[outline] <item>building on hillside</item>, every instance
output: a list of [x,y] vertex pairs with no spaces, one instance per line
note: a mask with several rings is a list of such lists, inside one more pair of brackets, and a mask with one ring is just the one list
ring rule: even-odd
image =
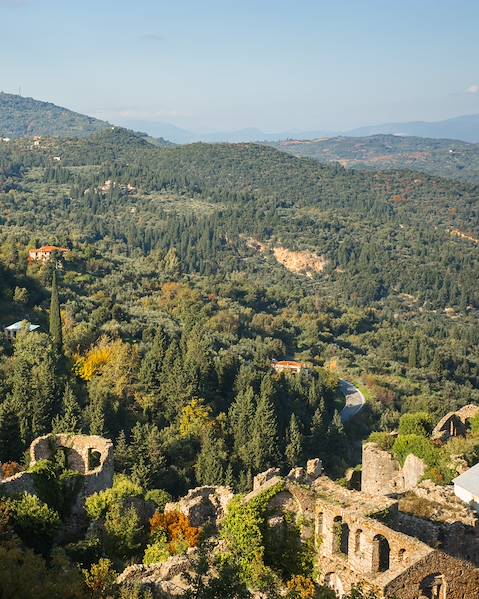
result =
[[19,332],[24,328],[28,328],[29,333],[38,329],[40,325],[30,323],[26,321],[19,321],[15,323],[4,328],[4,332],[7,338],[14,339]]
[[456,496],[475,510],[479,512],[479,463],[478,463],[459,476],[454,479],[453,478],[454,492]]
[[29,250],[28,259],[31,262],[36,261],[45,262],[50,260],[54,258],[64,257],[63,256],[70,251],[68,248],[61,247],[48,245],[38,248],[34,248]]
[[307,368],[306,364],[302,362],[290,360],[280,360],[282,361],[272,360],[272,367],[277,373],[286,372],[297,374],[302,370]]

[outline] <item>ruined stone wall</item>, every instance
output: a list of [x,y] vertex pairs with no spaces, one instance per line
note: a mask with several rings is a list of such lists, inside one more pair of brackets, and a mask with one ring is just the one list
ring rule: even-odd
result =
[[479,570],[466,562],[455,559],[439,551],[434,551],[415,563],[394,580],[387,584],[384,590],[384,596],[393,599],[417,599],[422,596],[428,597],[424,590],[429,586],[427,581],[433,578],[444,580],[436,589],[437,595],[432,595],[438,599],[479,599]]
[[402,493],[415,487],[420,481],[427,469],[426,465],[421,459],[414,455],[408,455],[403,466],[394,457],[391,453],[382,449],[376,443],[365,443],[363,447],[362,467],[361,490],[365,493],[372,495],[394,495]]
[[467,434],[467,429],[468,421],[479,414],[479,406],[469,404],[457,411],[446,414],[438,423],[432,432],[432,438],[445,442],[446,441],[453,437],[464,436]]
[[84,475],[83,493],[84,497],[111,487],[113,482],[114,467],[113,460],[113,443],[108,439],[94,435],[52,434],[36,438],[30,446],[31,466],[42,459],[53,459],[56,450],[64,450],[66,462],[69,468]]

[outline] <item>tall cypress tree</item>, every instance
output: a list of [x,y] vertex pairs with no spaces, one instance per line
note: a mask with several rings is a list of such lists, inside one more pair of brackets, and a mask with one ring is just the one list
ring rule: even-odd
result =
[[303,451],[303,438],[300,432],[297,420],[295,414],[292,414],[287,437],[288,441],[285,452],[288,465],[292,467],[298,466],[301,462]]
[[52,422],[52,426],[53,432],[60,433],[70,432],[73,433],[80,433],[82,428],[82,423],[81,412],[79,404],[71,385],[68,382],[65,387],[62,403],[62,414],[55,417]]
[[52,342],[55,348],[60,352],[62,351],[62,329],[59,298],[58,294],[57,279],[57,275],[56,270],[54,270],[52,279],[51,300],[49,318],[49,329]]
[[278,465],[280,459],[278,445],[278,429],[276,416],[274,406],[267,394],[261,394],[255,414],[253,431],[252,446],[254,453],[254,468],[259,472],[273,466]]

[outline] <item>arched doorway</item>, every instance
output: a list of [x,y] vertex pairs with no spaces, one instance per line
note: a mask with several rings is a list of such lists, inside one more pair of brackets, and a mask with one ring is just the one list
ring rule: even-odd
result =
[[373,555],[372,572],[384,572],[388,570],[390,566],[390,548],[389,543],[385,537],[381,535],[376,535],[373,539]]
[[446,583],[445,579],[443,575],[439,573],[428,576],[421,582],[420,589],[422,595],[428,599],[446,599]]

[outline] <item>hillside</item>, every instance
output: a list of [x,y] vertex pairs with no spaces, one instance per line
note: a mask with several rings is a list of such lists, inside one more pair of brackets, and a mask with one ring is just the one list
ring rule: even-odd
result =
[[375,170],[410,169],[440,176],[479,182],[479,144],[473,144],[455,140],[426,138],[379,134],[366,137],[333,137],[306,141],[288,140],[269,144],[276,148],[299,157],[310,157],[324,163],[337,162],[347,168]]
[[54,104],[12,94],[0,92],[0,135],[15,138],[37,136],[84,137],[109,127],[108,123],[58,106]]

